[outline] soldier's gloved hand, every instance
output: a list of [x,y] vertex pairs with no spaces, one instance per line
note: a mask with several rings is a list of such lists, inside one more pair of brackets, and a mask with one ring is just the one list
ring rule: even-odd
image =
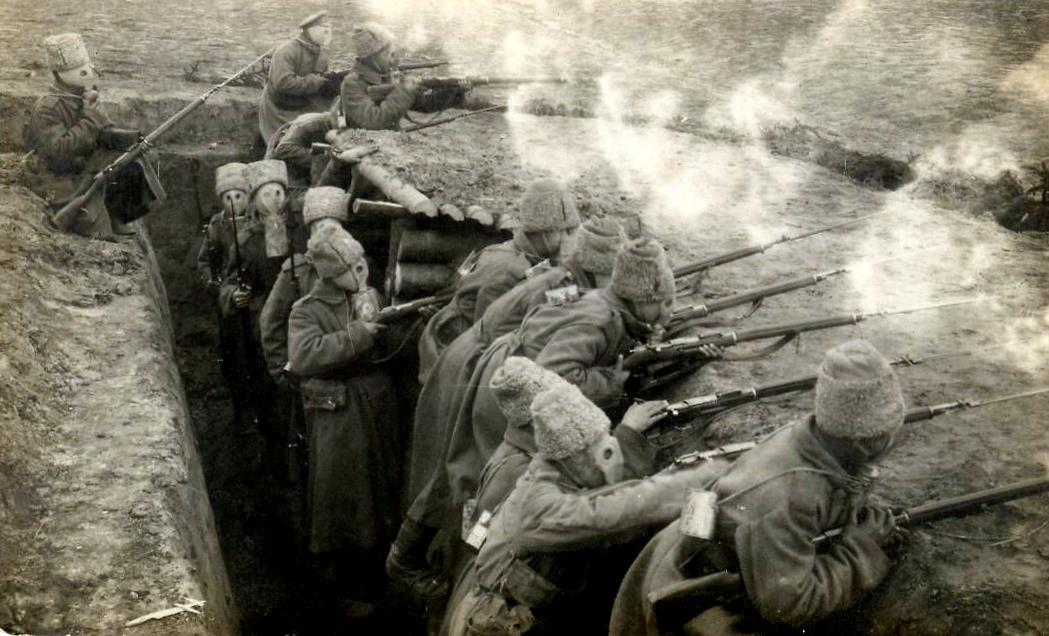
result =
[[251,288],[244,286],[237,288],[231,296],[234,306],[239,309],[247,307],[250,303],[251,297]]
[[664,410],[668,405],[667,401],[659,400],[636,403],[630,406],[622,418],[620,425],[641,433],[645,432],[656,423],[665,418],[669,414]]
[[893,536],[896,529],[895,517],[890,509],[879,507],[865,507],[859,514],[858,520],[846,528],[846,532],[852,531],[862,533],[870,537],[879,545],[884,545]]
[[364,327],[372,337],[376,336],[386,329],[386,325],[378,323],[372,322],[363,322]]

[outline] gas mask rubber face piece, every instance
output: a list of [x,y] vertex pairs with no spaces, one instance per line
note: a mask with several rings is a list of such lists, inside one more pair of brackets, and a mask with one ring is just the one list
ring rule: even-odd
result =
[[72,69],[64,71],[57,71],[58,75],[62,82],[68,85],[86,89],[93,89],[97,91],[100,75],[93,65],[89,63]]
[[332,29],[330,24],[318,24],[307,28],[307,35],[311,41],[323,48],[330,45],[332,38]]
[[258,189],[255,195],[255,203],[260,215],[265,218],[276,214],[281,211],[284,205],[286,194],[284,186],[276,182],[271,182],[263,185]]
[[286,215],[283,209],[286,195],[284,186],[279,183],[271,182],[261,186],[255,194],[255,204],[263,223],[265,238],[265,252],[267,256],[273,258],[287,255],[289,251],[286,222]]
[[368,286],[369,269],[367,262],[363,257],[352,263],[351,270],[357,282],[358,290],[365,290]]
[[238,189],[232,189],[223,193],[222,198],[223,207],[228,215],[231,211],[234,216],[239,216],[243,215],[246,209],[248,200],[246,192]]
[[598,468],[604,476],[606,484],[614,484],[622,481],[624,473],[624,460],[621,448],[617,439],[610,435],[606,435],[591,445],[590,449],[594,461]]

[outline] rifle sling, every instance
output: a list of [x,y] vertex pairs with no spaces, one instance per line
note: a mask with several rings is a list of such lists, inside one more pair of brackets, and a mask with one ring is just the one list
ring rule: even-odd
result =
[[762,358],[777,352],[799,336],[799,333],[790,333],[782,336],[777,340],[771,344],[749,353],[744,353],[740,354],[727,351],[723,354],[722,360],[731,362],[740,361],[748,361]]

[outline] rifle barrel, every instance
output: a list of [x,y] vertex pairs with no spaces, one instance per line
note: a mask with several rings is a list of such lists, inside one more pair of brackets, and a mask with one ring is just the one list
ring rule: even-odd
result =
[[818,284],[827,278],[847,271],[845,268],[815,275],[807,275],[779,283],[751,289],[713,300],[705,304],[687,306],[675,311],[672,319],[672,323],[695,318],[701,318],[722,310],[753,302],[765,298],[786,293]]

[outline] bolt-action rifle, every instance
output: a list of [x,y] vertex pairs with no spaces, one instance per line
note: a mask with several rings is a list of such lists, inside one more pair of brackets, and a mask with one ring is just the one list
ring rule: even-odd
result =
[[429,307],[446,305],[452,298],[454,293],[450,291],[435,295],[417,299],[401,304],[389,306],[380,310],[375,318],[375,322],[382,324],[387,324],[395,322],[416,314],[422,309]]
[[118,157],[95,175],[92,180],[81,187],[69,202],[53,214],[51,219],[55,226],[67,232],[72,227],[81,211],[92,197],[98,195],[110,176],[117,173],[152,149],[156,141],[209,99],[211,95],[252,70],[255,65],[271,54],[268,51],[237,72],[220,83],[212,87],[184,107],[154,130],[134,144]]
[[776,342],[754,353],[724,358],[730,360],[746,360],[765,356],[778,350],[805,332],[824,330],[841,326],[854,325],[872,318],[909,314],[980,302],[983,298],[952,301],[893,310],[881,310],[863,313],[855,313],[805,320],[743,330],[705,333],[701,335],[676,338],[660,343],[638,345],[629,351],[622,363],[622,368],[633,372],[635,376],[640,376],[640,383],[634,385],[634,393],[643,393],[687,374],[709,361],[703,358],[703,350],[708,344],[726,348],[748,342],[778,338]]
[[837,224],[823,227],[797,234],[785,234],[778,238],[767,242],[756,244],[730,252],[710,257],[684,265],[673,270],[675,278],[680,278],[705,271],[714,267],[755,255],[760,254],[777,245],[794,242],[860,223],[880,214],[875,213]]
[[[930,420],[942,415],[956,411],[987,406],[994,404],[1046,394],[1049,394],[1049,388],[1045,388],[982,400],[963,399],[939,404],[914,407],[908,410],[904,417],[904,422],[909,423]],[[673,466],[678,468],[690,466],[707,461],[721,458],[732,459],[757,446],[757,442],[750,441],[728,444],[717,448],[704,451],[694,451],[680,456],[674,459]]]
[[[662,629],[670,630],[677,627],[676,622],[683,623],[709,608],[719,604],[744,592],[741,576],[737,573],[722,571],[674,583],[647,593],[647,600],[651,604]],[[904,510],[894,516],[898,527],[912,527],[952,517],[960,517],[984,510],[986,506],[1000,504],[1049,492],[1049,477],[1039,477],[928,503]],[[834,539],[844,531],[838,527],[812,538],[813,543],[819,545]]]

